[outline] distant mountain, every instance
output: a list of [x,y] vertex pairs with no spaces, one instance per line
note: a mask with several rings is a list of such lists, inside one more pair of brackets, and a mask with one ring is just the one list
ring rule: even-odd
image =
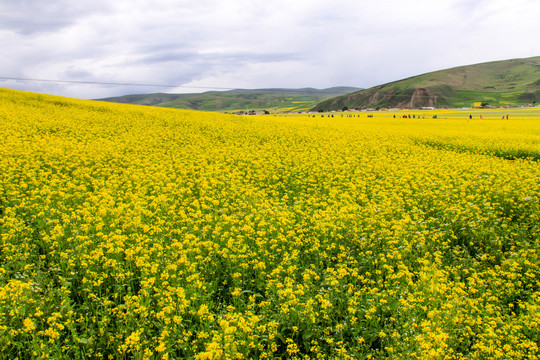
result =
[[241,89],[226,91],[211,91],[202,93],[182,94],[171,94],[161,93],[134,95],[106,98],[98,100],[111,102],[188,109],[224,112],[260,110],[266,110],[271,112],[302,111],[308,110],[323,100],[350,93],[360,90],[360,88],[350,87],[334,87],[320,90],[312,88],[290,89],[273,88],[269,89],[257,89],[251,90]]
[[540,100],[540,57],[536,57],[490,62],[452,68],[428,73],[381,85],[323,101],[312,109],[318,111],[341,110],[345,108],[396,108],[445,107],[469,107],[481,104],[492,106],[534,104]]

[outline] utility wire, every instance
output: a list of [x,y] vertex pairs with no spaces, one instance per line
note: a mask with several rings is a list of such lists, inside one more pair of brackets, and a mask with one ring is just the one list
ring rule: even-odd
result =
[[[246,89],[225,87],[187,86],[189,85],[158,84],[138,83],[123,83],[111,82],[89,81],[64,80],[54,79],[42,79],[30,78],[12,77],[0,76],[0,80],[30,81],[35,82],[62,83],[73,84],[85,84],[98,85],[129,86],[150,87],[173,88],[202,89],[203,90],[227,90],[246,91],[250,89]],[[300,90],[275,88],[276,89],[251,89],[252,90],[256,90],[262,92],[267,92],[299,94],[310,94],[314,93],[319,94],[342,95],[342,92],[336,92],[331,90],[326,92],[322,90],[314,89],[314,91],[305,90],[305,91]]]
[[[9,80],[24,81],[58,83],[79,84],[101,85],[124,86],[154,87],[169,88],[182,88],[208,90],[233,90],[240,91],[255,90],[261,92],[288,94],[326,94],[339,96],[348,94],[338,93],[332,90],[328,91],[314,89],[314,91],[306,90],[305,91],[292,89],[281,88],[259,89],[246,89],[223,87],[188,86],[188,85],[157,84],[137,83],[122,83],[110,82],[88,81],[62,80],[11,77],[0,76],[0,80]],[[387,93],[385,94],[380,94],[379,97],[386,98],[402,97],[411,98],[412,95],[396,94]],[[418,97],[435,98],[444,96],[436,95],[415,95]],[[473,100],[477,98],[466,97],[462,100]]]
[[5,80],[29,81],[38,82],[62,83],[79,84],[107,85],[130,86],[155,87],[172,88],[179,87],[184,88],[205,89],[228,90],[235,90],[234,88],[218,87],[189,86],[183,85],[154,84],[132,83],[119,83],[109,82],[87,81],[56,80],[48,79],[21,78],[15,77],[8,77],[0,76],[0,79]]

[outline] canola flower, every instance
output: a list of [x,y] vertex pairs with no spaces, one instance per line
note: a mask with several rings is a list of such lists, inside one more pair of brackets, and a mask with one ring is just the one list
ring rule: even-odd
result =
[[535,359],[540,353],[539,169],[538,162],[540,118],[502,120],[497,116],[476,121],[454,116],[419,119],[393,118],[391,113],[359,117],[250,117],[90,102],[0,89],[0,356],[7,358],[105,359],[238,359],[242,358],[341,359]]

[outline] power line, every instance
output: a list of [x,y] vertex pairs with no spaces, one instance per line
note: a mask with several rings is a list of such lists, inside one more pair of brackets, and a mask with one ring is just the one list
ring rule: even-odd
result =
[[[315,94],[343,95],[343,93],[330,89],[326,89],[329,91],[314,89],[314,91],[298,89],[275,88],[261,89],[246,89],[226,87],[206,86],[192,86],[184,85],[162,84],[134,83],[123,83],[113,82],[91,81],[64,80],[56,79],[42,79],[30,78],[12,77],[0,76],[0,80],[30,81],[35,82],[62,83],[70,84],[97,85],[128,86],[150,87],[173,88],[182,88],[208,90],[226,90],[245,91],[256,90],[260,92],[277,93],[308,94],[317,93]],[[361,90],[359,87],[355,89]]]
[[[339,96],[352,94],[350,93],[346,93],[344,94],[331,89],[325,89],[329,91],[314,89],[314,91],[299,89],[276,88],[260,89],[247,89],[224,87],[194,86],[183,85],[163,84],[133,83],[102,82],[98,81],[84,81],[70,80],[48,79],[25,78],[17,77],[10,77],[0,76],[0,80],[30,81],[35,82],[62,83],[73,84],[96,85],[127,86],[150,87],[173,88],[181,88],[207,90],[250,91],[254,91],[285,94],[325,94]],[[394,98],[399,97],[410,98],[414,95],[385,93],[383,94],[378,94],[378,98]],[[444,96],[438,95],[417,95],[414,97],[427,98],[444,98]],[[477,98],[469,97],[465,97],[461,100],[474,100]],[[366,89],[359,89],[354,91],[355,92]],[[375,96],[377,94],[371,94],[369,97]]]
[[219,87],[188,86],[184,85],[156,84],[134,83],[123,83],[109,82],[87,81],[62,80],[26,78],[12,77],[8,77],[0,76],[0,79],[5,80],[29,81],[38,82],[60,83],[81,84],[104,85],[130,86],[153,87],[174,88],[178,87],[183,88],[203,89],[226,90],[237,90],[233,88]]

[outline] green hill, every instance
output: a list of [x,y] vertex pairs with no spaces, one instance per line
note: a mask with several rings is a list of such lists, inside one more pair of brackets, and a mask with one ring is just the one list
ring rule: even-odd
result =
[[381,85],[349,94],[326,100],[317,105],[313,110],[317,111],[340,110],[344,108],[395,108],[444,107],[469,107],[479,103],[495,106],[533,104],[540,100],[540,57],[529,58],[490,62],[452,68],[428,73]]
[[99,100],[112,102],[156,106],[174,108],[224,112],[255,110],[267,110],[273,112],[296,111],[304,111],[310,109],[323,100],[337,96],[358,91],[360,88],[348,87],[335,87],[321,90],[312,88],[290,89],[269,89],[214,91],[193,94],[169,94],[163,93],[131,95],[101,99]]

